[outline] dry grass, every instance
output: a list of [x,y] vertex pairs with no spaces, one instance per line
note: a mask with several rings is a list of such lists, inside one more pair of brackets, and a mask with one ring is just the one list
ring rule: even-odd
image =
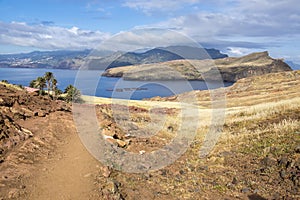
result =
[[24,89],[20,87],[20,86],[8,83],[0,81],[0,84],[4,85],[9,88],[21,91],[22,90]]
[[[115,178],[122,183],[123,188],[122,192],[126,193],[130,198],[139,197],[147,198],[149,193],[153,195],[160,191],[161,199],[234,199],[238,197],[242,199],[249,199],[240,191],[244,188],[248,188],[252,193],[258,188],[258,194],[267,199],[273,199],[272,195],[277,192],[282,197],[288,196],[295,199],[299,196],[293,194],[289,188],[294,187],[293,183],[287,178],[284,182],[279,175],[281,168],[276,164],[284,155],[290,160],[296,160],[295,147],[300,144],[300,107],[299,84],[299,72],[287,72],[246,79],[240,81],[226,91],[228,108],[213,111],[209,107],[210,102],[209,91],[202,91],[183,94],[182,98],[191,99],[196,95],[203,106],[198,106],[191,103],[181,107],[179,102],[145,101],[128,101],[119,100],[115,102],[124,103],[148,109],[167,106],[178,109],[178,114],[167,115],[163,120],[162,115],[157,115],[152,119],[158,121],[148,128],[146,121],[138,120],[150,117],[144,113],[132,113],[129,124],[133,122],[139,127],[155,130],[160,127],[160,131],[147,142],[143,140],[136,140],[128,147],[129,151],[143,150],[152,151],[162,147],[176,137],[176,133],[181,127],[185,134],[190,135],[197,124],[196,135],[187,151],[177,161],[163,169],[143,175],[120,173],[115,173]],[[212,125],[218,127],[218,123],[222,123],[222,114],[225,110],[226,115],[224,126],[220,138],[208,156],[203,159],[199,158],[199,151],[202,147],[205,137]],[[261,161],[267,157],[275,161],[275,165],[268,167],[264,166]],[[101,103],[110,101],[97,98],[96,102]],[[168,127],[174,127],[173,132],[169,132]],[[232,184],[234,178],[238,179],[238,183]],[[146,186],[148,193],[142,192]],[[266,171],[260,173],[261,168]],[[159,119],[164,123],[158,123]]]
[[259,120],[267,118],[268,116],[272,116],[277,114],[284,113],[290,111],[294,111],[300,108],[300,97],[296,97],[294,98],[280,101],[276,102],[268,102],[255,105],[252,106],[242,107],[229,108],[227,114],[227,123],[239,122],[253,120]]

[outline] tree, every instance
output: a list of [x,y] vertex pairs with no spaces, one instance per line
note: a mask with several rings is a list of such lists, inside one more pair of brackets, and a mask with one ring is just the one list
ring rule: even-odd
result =
[[38,77],[34,82],[34,88],[38,88],[40,90],[40,94],[42,94],[44,90],[43,90],[46,86],[46,81],[44,77]]
[[52,89],[51,83],[52,85],[54,77],[54,76],[52,72],[46,72],[44,76],[45,79],[47,84],[48,95],[50,96],[50,89]]
[[57,87],[57,80],[53,77],[51,81],[52,81],[51,89],[53,97],[56,98],[57,90],[58,90]]
[[82,102],[81,95],[80,91],[77,88],[72,85],[68,85],[65,89],[66,96],[65,98],[67,102],[71,102],[71,101],[75,102],[79,103],[77,102]]
[[34,88],[36,88],[36,80],[32,80],[29,85],[29,87]]

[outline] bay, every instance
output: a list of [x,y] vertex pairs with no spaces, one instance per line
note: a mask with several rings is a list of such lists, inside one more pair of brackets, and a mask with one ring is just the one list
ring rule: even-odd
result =
[[64,90],[70,83],[80,90],[82,94],[87,95],[112,98],[131,99],[139,100],[145,98],[149,98],[157,96],[164,97],[182,93],[194,90],[204,90],[217,88],[232,85],[232,83],[215,83],[217,82],[208,83],[201,81],[186,81],[182,80],[178,81],[126,81],[121,78],[105,77],[100,76],[103,71],[70,70],[58,69],[42,69],[20,68],[0,68],[0,80],[6,80],[10,83],[19,85],[28,86],[31,80],[35,80],[38,76],[42,76],[48,71],[52,72],[58,81],[58,89]]

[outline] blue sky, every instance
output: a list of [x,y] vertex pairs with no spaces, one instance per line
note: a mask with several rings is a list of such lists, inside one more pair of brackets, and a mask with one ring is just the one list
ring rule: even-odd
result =
[[[36,50],[55,50],[66,49],[73,50],[93,48],[100,43],[111,39],[116,34],[120,34],[117,40],[140,42],[141,37],[134,34],[129,34],[130,31],[140,28],[157,28],[176,31],[189,37],[205,47],[214,47],[232,56],[238,56],[257,51],[263,51],[268,50],[273,57],[288,59],[300,64],[300,8],[298,0],[212,0],[119,0],[21,0],[0,0],[0,53],[7,53],[26,52]],[[161,44],[156,41],[179,40],[167,34],[154,35],[142,33],[143,42],[150,42],[153,46]]]

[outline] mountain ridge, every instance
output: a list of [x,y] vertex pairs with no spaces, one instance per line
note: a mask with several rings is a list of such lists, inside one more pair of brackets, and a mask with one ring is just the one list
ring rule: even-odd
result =
[[276,72],[286,71],[290,71],[292,70],[289,65],[285,63],[280,59],[274,59],[270,57],[267,51],[259,52],[240,57],[229,57],[212,60],[176,60],[153,64],[146,64],[108,69],[101,76],[114,77],[122,77],[126,80],[140,80],[144,81],[167,80],[206,80],[217,81],[221,76],[223,81],[228,82],[234,82],[242,78]]
[[[117,52],[93,50],[89,49],[80,51],[36,51],[28,53],[12,54],[4,54],[0,55],[0,67],[27,68],[43,68],[66,69],[77,69],[81,68],[95,70],[103,70],[109,68],[131,65],[142,64],[155,63],[186,58],[191,59],[191,58],[198,59],[202,56],[202,59],[210,57],[214,59],[224,57],[228,57],[227,55],[220,52],[219,50],[184,46],[170,46],[168,47],[159,47],[148,50],[144,52]],[[201,54],[197,54],[197,52],[201,52]]]

